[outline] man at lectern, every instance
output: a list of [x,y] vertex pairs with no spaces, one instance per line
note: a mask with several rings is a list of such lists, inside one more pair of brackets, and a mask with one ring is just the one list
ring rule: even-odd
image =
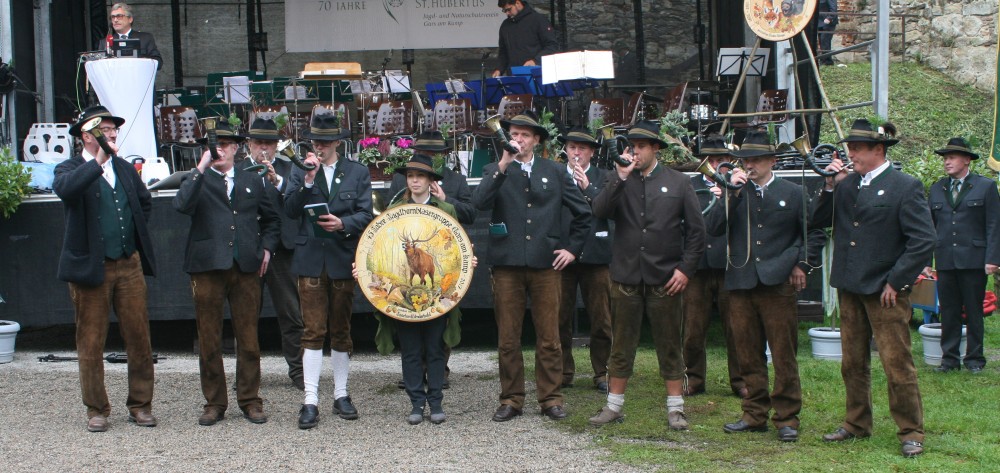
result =
[[525,0],[498,0],[498,6],[508,18],[500,25],[499,34],[499,62],[492,74],[493,78],[508,72],[511,66],[532,66],[541,65],[541,56],[552,54],[558,51],[558,42],[552,27],[543,15],[534,10]]
[[152,34],[135,30],[132,27],[134,19],[132,7],[123,2],[113,4],[109,18],[111,30],[106,38],[100,39],[94,49],[99,50],[110,49],[112,41],[116,40],[133,39],[139,39],[138,57],[154,59],[157,61],[157,71],[162,68],[162,58]]

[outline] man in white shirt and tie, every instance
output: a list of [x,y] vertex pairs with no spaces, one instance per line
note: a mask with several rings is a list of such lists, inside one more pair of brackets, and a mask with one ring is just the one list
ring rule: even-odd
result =
[[196,168],[184,179],[173,202],[174,209],[191,217],[191,225],[185,255],[184,270],[190,274],[197,323],[202,391],[206,399],[203,412],[198,421],[199,425],[209,426],[221,421],[228,406],[228,394],[222,358],[222,330],[225,301],[229,301],[233,329],[237,342],[236,394],[239,407],[250,422],[263,423],[267,421],[259,391],[260,381],[260,355],[257,330],[261,291],[261,278],[267,271],[270,259],[278,244],[280,221],[275,201],[267,196],[263,181],[257,174],[234,167],[234,156],[243,137],[235,133],[221,118],[217,131],[216,154],[206,150]]

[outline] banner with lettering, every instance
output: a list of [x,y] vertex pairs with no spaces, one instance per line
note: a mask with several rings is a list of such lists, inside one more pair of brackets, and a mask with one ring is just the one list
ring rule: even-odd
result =
[[494,0],[285,0],[286,48],[288,52],[316,52],[406,49],[497,47],[498,29],[505,16]]
[[[990,153],[986,163],[988,167],[995,171],[1000,172],[1000,133],[998,133],[998,124],[1000,124],[1000,103],[995,93],[994,102],[994,109],[993,132],[991,143]],[[995,86],[1000,84],[1000,44],[998,44],[996,63],[997,78],[995,80]],[[1000,21],[1000,14],[998,14],[998,21]]]

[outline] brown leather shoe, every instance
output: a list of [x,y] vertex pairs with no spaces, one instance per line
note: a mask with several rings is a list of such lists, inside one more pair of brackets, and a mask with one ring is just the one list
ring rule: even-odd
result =
[[247,409],[243,410],[243,416],[252,423],[259,424],[267,423],[268,417],[264,412],[262,406],[254,404],[248,407]]
[[108,422],[106,417],[102,415],[95,415],[88,420],[87,427],[88,432],[105,432],[108,427]]
[[492,419],[495,422],[505,422],[510,420],[522,414],[522,411],[520,409],[516,409],[511,406],[507,404],[503,404],[498,407],[493,416]]
[[146,427],[154,427],[157,425],[157,421],[156,417],[152,415],[150,411],[142,410],[129,414],[128,421],[134,423],[139,426]]
[[224,412],[218,408],[214,407],[205,407],[203,413],[198,420],[199,425],[206,426],[211,426],[224,419]]
[[904,458],[911,458],[922,454],[924,450],[921,442],[909,440],[902,442],[901,453]]
[[838,427],[833,433],[827,434],[823,436],[823,440],[827,442],[840,442],[853,439],[867,437],[867,435],[863,435],[859,436],[852,433],[848,431],[842,427]]
[[567,415],[561,405],[556,405],[542,410],[542,415],[546,416],[552,420],[557,421],[565,419]]

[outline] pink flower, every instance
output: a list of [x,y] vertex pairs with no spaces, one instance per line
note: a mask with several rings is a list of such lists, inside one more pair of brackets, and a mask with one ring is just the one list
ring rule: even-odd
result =
[[412,145],[413,140],[409,140],[404,138],[400,138],[400,139],[396,141],[396,146],[399,148],[407,149],[408,148]]
[[379,145],[380,139],[376,137],[363,138],[360,142],[359,142],[362,148],[368,148]]

